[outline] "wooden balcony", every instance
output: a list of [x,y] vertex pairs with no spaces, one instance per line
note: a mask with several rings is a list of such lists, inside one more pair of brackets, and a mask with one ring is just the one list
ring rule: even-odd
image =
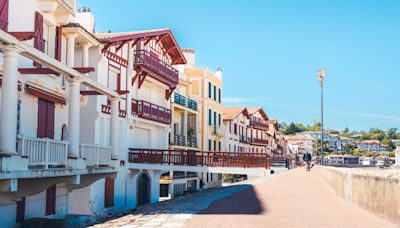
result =
[[174,88],[175,88],[179,81],[179,72],[175,69],[169,64],[163,61],[149,52],[145,50],[136,50],[134,53],[134,65],[136,70],[145,71],[148,75],[157,80]]
[[206,151],[172,150],[142,149],[130,148],[128,160],[131,163],[158,164],[192,166],[221,167],[230,167],[253,168],[270,168],[269,155],[265,153],[230,152],[218,152]]
[[269,128],[268,124],[263,123],[258,121],[251,120],[250,123],[250,125],[251,127],[263,130],[268,130]]
[[250,138],[248,139],[251,144],[262,145],[268,145],[268,140],[264,139],[252,138]]
[[81,157],[86,159],[86,165],[89,167],[108,167],[112,165],[111,163],[112,155],[112,151],[111,147],[96,145],[89,144],[85,144],[81,143],[80,146],[80,153]]
[[[53,168],[58,169],[62,168],[67,169],[68,163],[68,158],[69,142],[65,141],[57,140],[46,138],[40,138],[23,136],[19,136],[17,150],[18,154],[28,158],[28,168],[39,169],[51,169]],[[111,148],[103,146],[86,144],[80,144],[80,157],[86,159],[86,167],[110,167],[112,159]]]
[[[103,105],[102,103],[101,107],[101,111],[106,114],[111,114],[111,106],[109,105]],[[120,108],[119,113],[119,117],[123,118],[126,116],[126,112],[125,110],[121,110]]]
[[137,115],[138,117],[154,121],[166,124],[170,124],[171,122],[171,110],[152,103],[146,101],[140,100],[134,100],[133,98],[132,103],[132,113],[133,115]]

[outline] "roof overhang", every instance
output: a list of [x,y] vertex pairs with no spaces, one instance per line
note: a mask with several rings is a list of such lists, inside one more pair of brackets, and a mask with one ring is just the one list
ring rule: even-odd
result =
[[77,35],[76,40],[77,47],[78,46],[82,46],[87,45],[94,46],[98,46],[101,44],[99,40],[93,35],[84,28],[78,24],[76,23],[72,23],[62,26],[62,33],[66,35],[70,34],[74,34]]
[[162,44],[163,47],[172,60],[172,65],[179,64],[186,64],[186,60],[177,42],[170,29],[162,29],[158,30],[151,30],[136,32],[117,33],[103,34],[98,34],[97,37],[101,38],[106,45],[106,48],[116,45],[120,45],[127,42],[134,41],[134,43],[143,40],[147,43],[152,39],[155,39]]

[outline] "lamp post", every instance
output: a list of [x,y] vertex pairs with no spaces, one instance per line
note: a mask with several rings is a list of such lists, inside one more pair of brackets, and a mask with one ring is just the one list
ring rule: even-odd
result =
[[317,79],[319,80],[321,88],[321,165],[325,164],[324,163],[323,150],[323,130],[324,123],[323,116],[323,85],[325,77],[326,77],[327,71],[326,69],[320,69],[318,70],[317,71]]

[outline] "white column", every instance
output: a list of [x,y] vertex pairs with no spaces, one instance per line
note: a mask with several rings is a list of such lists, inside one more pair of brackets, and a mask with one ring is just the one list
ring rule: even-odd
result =
[[69,147],[69,156],[74,157],[79,157],[80,132],[80,87],[81,81],[78,79],[71,79],[69,82],[69,100],[68,127]]
[[132,98],[133,88],[132,84],[132,80],[134,76],[133,63],[134,57],[132,45],[132,42],[129,42],[128,45],[128,58],[127,75],[127,79],[128,91],[129,91],[127,95],[126,115],[126,117],[127,121],[128,120],[132,119],[131,111],[132,107],[132,101],[131,103]]
[[89,52],[90,44],[85,43],[82,47],[82,67],[89,67]]
[[72,67],[76,66],[75,65],[74,61],[75,57],[75,39],[77,35],[75,34],[68,34],[67,37],[67,66]]
[[3,48],[3,56],[4,60],[3,65],[3,71],[1,99],[1,104],[0,121],[1,125],[0,130],[0,139],[1,151],[0,153],[5,154],[15,154],[16,152],[17,121],[17,114],[18,92],[17,85],[18,87],[18,57],[20,50],[16,47],[12,45],[8,45]]
[[113,157],[117,157],[119,150],[119,99],[111,98],[110,97],[111,103],[111,111],[110,130],[110,139],[112,150],[112,155]]

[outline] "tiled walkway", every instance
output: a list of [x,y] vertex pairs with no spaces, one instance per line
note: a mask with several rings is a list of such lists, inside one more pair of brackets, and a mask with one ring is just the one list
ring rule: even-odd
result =
[[348,203],[336,196],[334,192],[314,169],[309,174],[303,169],[296,169],[282,174],[278,177],[257,185],[245,190],[235,193],[230,196],[212,203],[209,207],[193,217],[190,221],[185,224],[185,227],[216,227],[220,228],[225,227],[323,227],[358,227],[362,228],[371,227],[398,227],[366,211]]
[[348,203],[336,196],[333,191],[315,171],[307,173],[302,169],[298,169],[254,181],[250,181],[251,185],[240,185],[227,188],[206,191],[160,203],[139,208],[134,214],[125,216],[94,227],[199,227],[203,228],[214,227],[220,228],[225,227],[316,227],[377,227],[381,228],[388,227],[398,227],[366,211]]

